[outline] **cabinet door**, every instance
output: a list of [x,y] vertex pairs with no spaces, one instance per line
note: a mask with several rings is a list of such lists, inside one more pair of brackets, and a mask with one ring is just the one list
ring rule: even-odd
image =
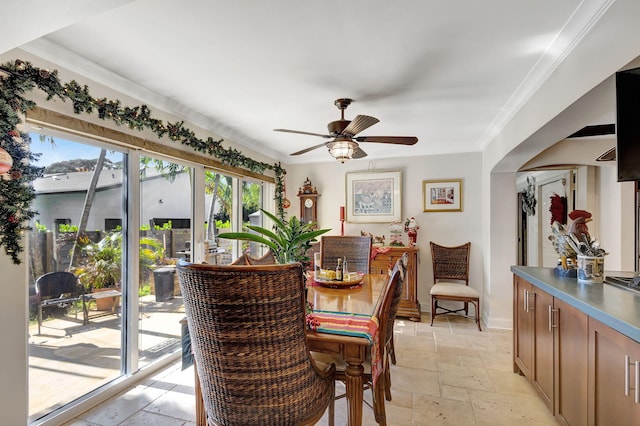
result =
[[514,276],[514,342],[513,346],[514,368],[514,372],[519,372],[530,379],[531,378],[533,363],[533,332],[534,328],[533,319],[533,310],[530,305],[531,284],[518,276]]
[[417,263],[418,250],[414,248],[404,247],[393,247],[387,252],[378,254],[370,263],[370,273],[375,274],[387,274],[394,266],[397,260],[402,256],[405,251],[409,253],[409,261],[407,267],[407,275],[402,297],[400,301],[397,315],[403,317],[408,317],[412,320],[416,321],[420,321],[420,305],[417,299]]
[[554,299],[554,324],[556,328],[555,339],[555,386],[554,390],[556,417],[562,424],[575,425],[587,425],[587,372],[588,336],[588,318],[586,314],[571,306],[557,299]]
[[532,290],[534,294],[534,306],[529,308],[534,310],[534,347],[532,377],[532,384],[551,412],[554,412],[553,398],[554,384],[554,329],[552,326],[552,319],[554,299],[551,295],[533,286]]
[[[588,360],[589,370],[589,425],[636,425],[640,423],[640,401],[635,402],[635,389],[640,383],[636,383],[636,362],[640,360],[640,343],[627,337],[594,319],[589,318],[589,356]],[[627,355],[631,365],[627,365]]]

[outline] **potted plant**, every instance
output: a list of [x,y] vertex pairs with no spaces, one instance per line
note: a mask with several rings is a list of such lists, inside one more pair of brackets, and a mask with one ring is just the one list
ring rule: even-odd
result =
[[266,216],[273,221],[273,230],[258,226],[252,225],[246,225],[246,228],[255,232],[236,232],[220,233],[218,237],[225,239],[232,239],[250,241],[260,243],[271,249],[278,263],[302,262],[303,263],[307,261],[306,252],[310,247],[315,238],[331,230],[329,229],[314,229],[316,223],[303,223],[295,216],[288,221],[279,219],[274,215],[262,209],[260,211]]
[[[85,286],[88,292],[96,292],[120,286],[122,268],[122,234],[119,230],[106,236],[97,243],[89,243],[83,249],[83,257],[79,267],[74,268],[74,272]],[[149,274],[153,265],[162,260],[164,250],[161,242],[153,238],[143,237],[140,241],[140,275]],[[96,300],[98,310],[110,310],[114,299],[108,298]]]

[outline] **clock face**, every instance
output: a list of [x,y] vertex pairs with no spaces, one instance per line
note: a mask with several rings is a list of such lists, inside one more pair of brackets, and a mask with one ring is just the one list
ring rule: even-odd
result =
[[305,200],[304,204],[306,208],[311,208],[313,205],[313,200],[309,198]]

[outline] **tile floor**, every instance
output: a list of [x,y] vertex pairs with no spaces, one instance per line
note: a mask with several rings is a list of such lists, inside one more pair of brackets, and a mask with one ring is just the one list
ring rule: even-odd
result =
[[[512,372],[512,331],[490,329],[479,332],[471,320],[450,315],[439,317],[431,328],[425,315],[420,323],[399,319],[395,326],[397,365],[392,366],[392,401],[386,403],[387,424],[391,426],[430,425],[557,425],[554,419],[525,378]],[[165,425],[195,425],[192,367],[182,372],[178,363],[125,393],[100,405],[69,422],[66,426]],[[346,405],[344,398],[336,402],[336,425],[346,425]],[[375,425],[372,411],[365,405],[363,425]],[[326,425],[328,421],[324,418],[317,424]],[[365,399],[370,399],[370,393],[366,392]]]

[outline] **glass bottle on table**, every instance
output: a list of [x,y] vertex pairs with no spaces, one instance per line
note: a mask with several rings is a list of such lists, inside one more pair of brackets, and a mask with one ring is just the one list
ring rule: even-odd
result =
[[336,281],[343,281],[343,267],[342,258],[338,258],[337,261],[336,271],[335,278]]

